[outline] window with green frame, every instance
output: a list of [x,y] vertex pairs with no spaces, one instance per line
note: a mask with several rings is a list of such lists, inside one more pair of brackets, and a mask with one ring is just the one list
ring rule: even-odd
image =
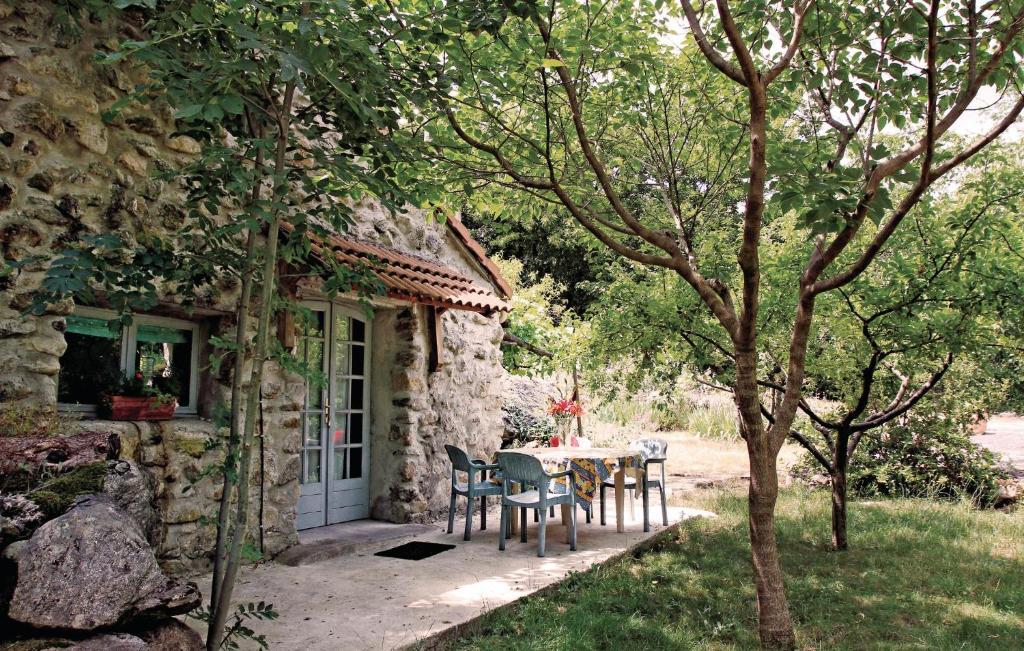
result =
[[187,321],[144,315],[135,316],[130,325],[121,325],[113,312],[90,308],[76,308],[75,313],[67,317],[65,336],[67,348],[62,358],[58,382],[58,401],[64,408],[91,411],[100,400],[100,393],[115,383],[122,373],[130,376],[141,372],[147,384],[178,397],[178,413],[195,413],[198,387],[198,324]]

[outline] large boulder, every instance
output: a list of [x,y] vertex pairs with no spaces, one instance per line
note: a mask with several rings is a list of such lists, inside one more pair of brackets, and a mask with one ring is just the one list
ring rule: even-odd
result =
[[29,637],[18,637],[5,645],[0,646],[5,651],[200,651],[204,651],[205,645],[201,635],[179,620],[169,618],[150,625],[143,629],[135,628],[119,631],[109,631],[73,638],[63,636]]
[[[205,647],[201,636],[182,622],[174,619],[168,619],[142,631],[137,630],[105,633],[78,640],[64,639],[54,640],[44,651],[62,649],[69,651],[202,651]],[[39,649],[47,643],[41,641],[26,648]]]
[[174,581],[163,574],[140,526],[108,496],[92,496],[81,497],[67,513],[45,524],[36,531],[18,556],[18,578],[9,611],[9,618],[35,627],[69,629],[85,631],[122,624],[138,618],[161,617],[188,612],[199,605],[201,596],[195,584]]
[[155,505],[156,481],[149,472],[131,460],[98,461],[78,467],[45,481],[27,494],[0,494],[0,548],[14,541],[27,538],[45,521],[64,514],[80,496],[101,493],[107,494],[120,507],[138,523],[151,546],[159,545],[162,531],[161,522]]

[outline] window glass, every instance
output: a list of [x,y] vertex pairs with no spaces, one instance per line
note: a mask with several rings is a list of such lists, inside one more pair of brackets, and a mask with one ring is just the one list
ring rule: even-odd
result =
[[320,446],[321,442],[322,432],[321,418],[320,414],[309,414],[307,417],[306,442],[306,446]]
[[58,401],[65,404],[94,405],[100,401],[99,393],[103,387],[112,385],[120,376],[122,337],[120,325],[104,319],[72,315],[66,318],[67,328],[65,334],[67,349],[62,357],[58,381]]
[[333,461],[333,479],[338,480],[342,480],[346,478],[346,474],[345,463],[347,448],[343,447],[333,449],[334,460]]
[[323,389],[321,381],[316,380],[317,377],[322,377],[324,362],[324,344],[323,340],[307,339],[305,345],[306,362],[308,370],[312,373],[321,375],[314,376],[313,381],[307,382],[307,389],[308,393],[307,402],[307,409],[319,409],[323,403]]
[[352,319],[351,322],[352,330],[351,341],[358,342],[365,342],[365,323],[357,319]]
[[355,444],[361,444],[362,442],[363,427],[362,422],[362,413],[353,413],[349,415],[350,421],[349,431],[350,443]]
[[324,338],[324,312],[317,310],[311,310],[299,313],[296,319],[297,326],[304,336],[309,337]]
[[362,446],[358,446],[349,448],[349,466],[347,475],[349,479],[357,479],[362,477]]
[[147,384],[156,388],[162,392],[176,396],[180,407],[189,407],[189,385],[192,374],[192,330],[146,324],[140,324],[137,331],[136,352],[134,371],[142,373]]
[[346,426],[347,422],[345,413],[334,413],[334,425],[332,433],[332,444],[336,446],[347,444],[346,435]]
[[349,318],[341,314],[336,314],[334,324],[334,329],[333,338],[337,341],[349,341]]
[[349,407],[354,410],[361,410],[363,407],[363,380],[353,379],[351,382],[351,393]]
[[364,346],[353,344],[351,348],[351,375],[361,376],[364,375]]
[[350,380],[346,379],[336,379],[334,387],[333,406],[334,410],[342,410],[350,408],[348,400],[349,396],[349,384]]
[[342,376],[349,374],[349,344],[342,341],[335,341],[335,357],[334,361],[335,371],[335,375]]
[[304,469],[304,483],[319,483],[320,479],[321,453],[320,449],[307,449],[304,456],[305,460]]

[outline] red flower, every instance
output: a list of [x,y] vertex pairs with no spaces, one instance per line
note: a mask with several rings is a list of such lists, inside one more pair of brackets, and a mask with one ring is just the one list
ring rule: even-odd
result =
[[577,416],[582,416],[584,412],[580,403],[569,399],[565,399],[557,401],[552,400],[547,410],[549,414],[558,418],[565,418]]
[[143,375],[141,372],[137,372],[135,375],[135,379],[137,380],[141,380],[143,379]]

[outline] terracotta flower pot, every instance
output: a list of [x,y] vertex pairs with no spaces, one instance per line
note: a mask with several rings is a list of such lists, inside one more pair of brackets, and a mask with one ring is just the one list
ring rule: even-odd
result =
[[111,419],[122,421],[151,421],[168,420],[172,418],[177,405],[176,401],[162,402],[154,397],[144,397],[112,396],[111,401]]

